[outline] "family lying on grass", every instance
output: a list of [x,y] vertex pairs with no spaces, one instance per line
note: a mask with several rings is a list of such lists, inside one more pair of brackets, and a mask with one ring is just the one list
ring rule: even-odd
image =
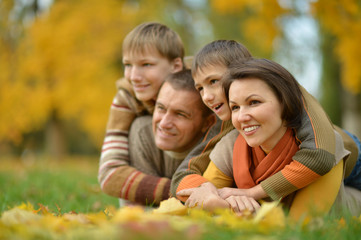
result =
[[319,201],[329,201],[329,208],[337,212],[348,211],[355,215],[361,215],[361,166],[360,141],[352,134],[332,124],[317,100],[306,91],[284,67],[270,60],[253,58],[245,46],[233,40],[219,40],[209,43],[196,54],[191,64],[185,65],[183,44],[177,33],[160,23],[144,23],[132,30],[124,39],[123,50],[124,78],[117,81],[117,92],[112,103],[100,161],[98,179],[104,192],[120,199],[120,204],[140,204],[156,206],[163,200],[175,196],[190,207],[200,207],[212,211],[218,208],[230,208],[239,213],[246,209],[252,212],[260,208],[260,200],[280,200],[285,209],[291,209],[296,199],[306,202],[309,195],[298,194],[304,189],[323,179],[323,187],[333,189],[328,196],[317,196],[317,188],[314,192]]

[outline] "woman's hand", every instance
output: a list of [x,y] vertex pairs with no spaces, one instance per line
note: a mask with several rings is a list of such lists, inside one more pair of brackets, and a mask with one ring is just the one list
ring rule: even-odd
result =
[[248,189],[228,188],[224,188],[218,189],[218,193],[221,198],[225,199],[231,196],[244,196],[248,197],[253,198],[256,200],[260,200],[260,199],[268,197],[268,195],[261,186],[260,184]]
[[222,199],[226,199],[231,196],[247,196],[247,189],[230,188],[226,187],[224,188],[218,189],[217,191],[219,195]]
[[226,203],[227,201],[234,212],[240,214],[245,210],[247,209],[248,210],[252,213],[257,211],[260,207],[260,204],[253,198],[245,196],[231,196],[226,199]]

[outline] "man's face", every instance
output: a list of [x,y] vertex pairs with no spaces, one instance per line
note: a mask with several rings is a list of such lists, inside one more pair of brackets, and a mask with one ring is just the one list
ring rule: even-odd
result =
[[159,52],[154,48],[148,48],[141,52],[126,52],[123,54],[124,76],[132,85],[136,96],[138,100],[144,101],[155,100],[160,87],[163,82],[168,74],[181,70],[182,67],[179,63],[178,59],[174,61],[170,61],[165,57],[161,56]]
[[197,70],[196,74],[194,75],[195,87],[199,92],[205,105],[211,109],[221,120],[225,121],[231,119],[231,114],[225,95],[223,91],[221,80],[223,76],[227,70],[226,66],[219,65],[217,66],[206,66],[201,70]]
[[202,116],[200,105],[199,95],[197,93],[183,90],[175,90],[167,81],[161,88],[157,99],[153,116],[153,121],[152,123],[154,136],[157,147],[163,150],[178,152],[182,152],[188,150],[198,142],[204,131],[206,131],[208,127],[206,123],[207,122]]

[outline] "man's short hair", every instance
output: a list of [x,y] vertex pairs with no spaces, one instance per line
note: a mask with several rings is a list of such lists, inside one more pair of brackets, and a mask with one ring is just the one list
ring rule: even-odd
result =
[[160,23],[154,22],[148,22],[139,25],[129,32],[123,41],[123,55],[125,52],[130,53],[143,53],[150,48],[154,48],[164,57],[171,61],[179,57],[183,60],[184,56],[184,47],[181,39],[179,35],[174,31],[169,28],[165,25]]
[[204,117],[208,116],[213,113],[203,102],[201,97],[199,93],[194,86],[194,81],[190,69],[185,69],[178,72],[168,75],[163,84],[166,82],[170,84],[174,90],[188,91],[194,93],[198,99],[199,103],[199,107],[200,106],[203,113],[203,117]]

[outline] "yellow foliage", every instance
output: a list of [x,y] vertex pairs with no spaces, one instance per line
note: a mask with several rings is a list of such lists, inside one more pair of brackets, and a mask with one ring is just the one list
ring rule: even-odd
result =
[[284,228],[286,225],[286,218],[284,212],[280,206],[279,208],[279,202],[275,201],[276,202],[264,203],[262,204],[261,208],[257,213],[257,214],[254,219],[254,222],[259,224],[267,231],[269,230],[267,229],[280,228]]
[[[0,69],[0,115],[0,140],[4,139],[21,142],[21,134],[44,127],[55,111],[61,120],[74,121],[84,132],[85,130],[99,147],[102,142],[111,102],[115,94],[115,81],[122,76],[121,64],[121,52],[122,40],[129,31],[141,22],[154,19],[158,11],[157,5],[164,0],[144,1],[139,5],[129,1],[109,0],[105,1],[87,0],[71,1],[55,1],[49,11],[39,16],[25,29],[24,36],[14,48],[13,52],[9,51],[10,47],[3,44],[0,36],[0,65],[5,67]],[[6,6],[8,13],[12,8],[11,1],[0,1],[1,6]],[[0,16],[0,25],[9,23],[3,23]],[[5,49],[7,54],[2,54]]]
[[[197,239],[201,234],[213,229],[227,229],[233,231],[253,233],[250,237],[255,237],[253,238],[269,236],[271,232],[282,231],[286,224],[290,225],[295,224],[296,227],[299,224],[288,220],[285,216],[282,209],[276,201],[272,203],[263,203],[260,210],[254,215],[245,216],[238,216],[228,209],[220,210],[215,215],[200,209],[190,209],[189,214],[182,216],[159,214],[153,211],[148,211],[140,207],[124,207],[116,210],[111,208],[108,210],[113,213],[107,215],[103,212],[84,214],[78,214],[73,212],[62,214],[55,214],[48,211],[43,205],[40,209],[36,210],[29,204],[23,204],[3,212],[0,221],[0,239],[90,239],[105,239],[136,239],[146,235],[148,239],[167,239],[175,234],[182,234],[185,239]],[[310,219],[308,224],[302,227],[312,230],[322,229],[325,223],[322,219],[318,218]],[[339,229],[346,226],[345,219],[340,219],[338,223]],[[361,218],[353,218],[356,224],[360,223]],[[178,207],[174,200],[170,200],[170,205],[174,204]]]
[[259,1],[249,0],[231,0],[227,1],[219,0],[210,0],[211,6],[215,11],[221,14],[232,14],[240,17],[239,29],[246,37],[247,41],[254,44],[264,52],[269,53],[273,51],[273,41],[281,33],[280,27],[277,22],[277,19],[281,16],[288,13],[289,10],[282,8],[277,1],[271,0],[263,0]]
[[186,207],[177,199],[173,197],[168,199],[167,199],[160,202],[160,204],[159,208],[155,209],[152,213],[161,214],[180,215],[187,215],[187,207]]
[[335,37],[336,41],[334,50],[341,64],[341,80],[345,88],[351,93],[356,94],[361,92],[361,69],[359,66],[359,57],[361,53],[361,48],[358,46],[361,41],[361,6],[359,2],[355,0],[333,1],[320,0],[313,3],[312,7],[312,12],[320,22],[321,26]]

